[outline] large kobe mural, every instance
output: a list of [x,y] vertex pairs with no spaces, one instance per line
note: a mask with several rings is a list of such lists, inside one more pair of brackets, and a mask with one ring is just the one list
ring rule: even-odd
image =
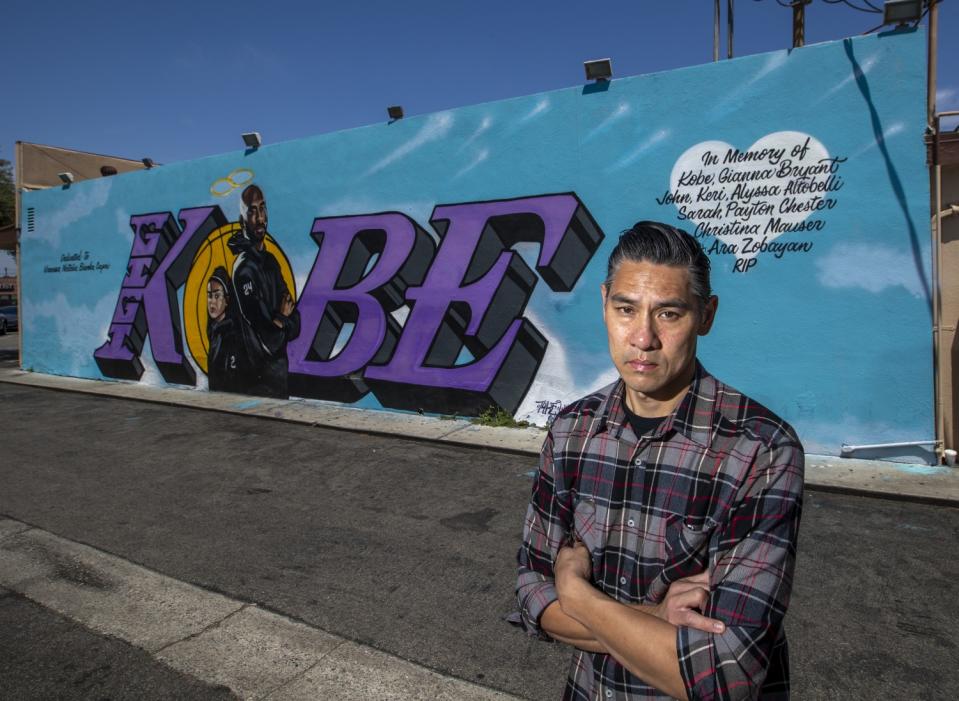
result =
[[669,222],[697,236],[712,260],[721,321],[700,346],[704,366],[775,409],[797,427],[809,451],[837,455],[842,444],[928,440],[933,434],[927,175],[924,164],[924,36],[916,31],[820,45],[474,106],[25,194],[21,247],[25,368],[42,372],[298,400],[327,400],[359,407],[473,416],[492,408],[543,425],[568,401],[614,379],[599,308],[607,257],[620,232],[642,218]]

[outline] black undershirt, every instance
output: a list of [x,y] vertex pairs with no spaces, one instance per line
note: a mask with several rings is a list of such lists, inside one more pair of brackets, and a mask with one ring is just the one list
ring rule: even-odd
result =
[[654,433],[666,417],[642,417],[632,412],[629,408],[624,398],[623,406],[626,416],[627,421],[631,426],[637,438],[641,438],[646,435]]

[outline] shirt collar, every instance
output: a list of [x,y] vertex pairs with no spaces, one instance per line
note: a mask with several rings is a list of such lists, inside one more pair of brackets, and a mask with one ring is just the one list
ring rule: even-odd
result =
[[[697,360],[694,378],[687,392],[679,404],[654,434],[652,438],[659,438],[674,430],[682,434],[692,441],[706,448],[711,444],[716,420],[716,404],[717,386],[715,378],[709,374]],[[608,431],[616,440],[620,439],[623,429],[627,422],[624,406],[625,384],[621,379],[614,384],[600,409],[600,418],[591,434],[595,435],[603,431]]]

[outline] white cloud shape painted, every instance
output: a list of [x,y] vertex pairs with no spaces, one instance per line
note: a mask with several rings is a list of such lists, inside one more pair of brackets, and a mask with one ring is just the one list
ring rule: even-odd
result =
[[428,143],[442,138],[447,135],[454,123],[453,115],[449,111],[432,115],[414,137],[402,144],[389,154],[375,164],[365,173],[366,177],[382,170],[391,164],[407,156]]
[[604,132],[628,115],[631,110],[630,106],[626,103],[620,103],[614,111],[607,116],[595,127],[587,133],[583,140],[584,143],[590,141],[598,135]]
[[[856,78],[854,71],[844,78],[838,83],[821,95],[811,104],[818,104],[827,99],[844,88]],[[875,67],[879,62],[879,56],[874,54],[861,61],[860,68],[862,75],[868,75]]]
[[471,144],[492,127],[493,119],[489,116],[485,116],[477,128],[461,145],[458,150],[459,152]]
[[762,67],[748,80],[743,82],[724,96],[709,112],[709,119],[715,119],[721,117],[733,110],[742,107],[745,93],[756,83],[777,71],[785,65],[788,57],[788,51],[779,51],[769,55]]
[[54,248],[59,247],[63,230],[106,204],[110,193],[112,182],[110,178],[99,178],[83,183],[83,187],[78,188],[76,194],[71,198],[60,208],[49,213],[42,207],[37,208],[36,232],[25,236],[45,241]]
[[854,243],[855,244],[838,244],[826,255],[818,259],[816,263],[818,269],[817,278],[823,286],[834,289],[857,288],[873,293],[879,293],[889,288],[901,286],[915,297],[923,297],[923,285],[916,269],[915,261],[909,252],[895,250],[887,247]]
[[472,170],[487,159],[489,155],[489,149],[484,149],[478,152],[475,158],[454,175],[454,179],[457,179]]
[[117,291],[113,290],[99,299],[92,308],[81,304],[75,305],[61,292],[51,299],[37,303],[31,302],[26,297],[23,301],[23,316],[28,333],[32,335],[36,330],[36,320],[47,316],[54,321],[57,333],[56,342],[60,344],[60,355],[57,360],[58,367],[66,368],[63,374],[79,377],[84,377],[87,373],[83,368],[93,362],[93,352],[107,341],[107,335],[117,301]]
[[651,148],[664,141],[672,134],[670,128],[662,128],[652,133],[632,151],[612,165],[607,171],[618,170],[631,164]]
[[[896,122],[883,131],[882,136],[882,142],[888,141],[892,137],[904,132],[906,126],[901,122]],[[876,140],[871,140],[864,145],[850,156],[849,159],[854,159],[866,153],[875,148],[879,145],[880,141]]]
[[548,98],[544,98],[538,102],[530,112],[525,115],[520,119],[520,123],[525,123],[545,112],[550,106],[550,102]]

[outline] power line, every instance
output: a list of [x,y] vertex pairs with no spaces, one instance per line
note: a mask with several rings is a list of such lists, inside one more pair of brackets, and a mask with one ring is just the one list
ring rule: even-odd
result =
[[873,14],[883,12],[883,10],[874,6],[867,0],[863,0],[868,7],[860,7],[847,0],[822,0],[828,4],[844,4],[853,9],[862,12]]

